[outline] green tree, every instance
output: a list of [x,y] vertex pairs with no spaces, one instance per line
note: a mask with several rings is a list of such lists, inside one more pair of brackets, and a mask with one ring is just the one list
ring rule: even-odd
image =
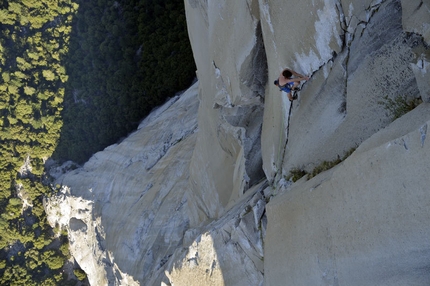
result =
[[12,13],[9,11],[4,9],[0,9],[0,23],[4,25],[12,25],[15,23],[16,19],[16,14]]
[[50,269],[58,269],[62,267],[65,261],[64,257],[55,253],[55,251],[51,250],[49,250],[44,252],[42,258],[43,262],[47,264]]
[[30,96],[34,94],[36,91],[36,89],[30,86],[25,86],[24,88],[24,92],[25,94]]
[[81,269],[74,269],[73,271],[75,275],[78,279],[78,280],[82,281],[86,279],[87,277],[86,273]]
[[50,70],[43,70],[42,73],[44,78],[49,81],[54,81],[55,79],[55,74]]

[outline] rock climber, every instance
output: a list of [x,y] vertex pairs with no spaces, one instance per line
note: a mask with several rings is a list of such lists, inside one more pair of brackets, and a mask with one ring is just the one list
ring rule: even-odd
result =
[[309,80],[309,77],[305,76],[302,75],[294,71],[287,68],[283,70],[278,79],[274,81],[274,84],[279,87],[282,91],[286,92],[288,97],[291,102],[292,100],[297,99],[297,95],[293,96],[292,93],[293,90],[299,90],[298,86],[302,80]]

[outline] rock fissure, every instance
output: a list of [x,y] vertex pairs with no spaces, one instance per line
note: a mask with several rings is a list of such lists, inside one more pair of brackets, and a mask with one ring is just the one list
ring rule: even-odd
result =
[[420,133],[421,145],[422,148],[424,146],[425,138],[426,140],[427,128],[427,124],[423,125],[420,129]]
[[193,134],[198,130],[198,126],[197,125],[191,130],[187,130],[183,133],[178,135],[173,133],[168,136],[165,140],[164,144],[161,145],[161,147],[155,147],[151,152],[153,156],[147,156],[147,154],[144,160],[146,163],[145,169],[148,171],[152,169],[168,152],[170,149]]
[[421,8],[424,3],[424,2],[425,1],[421,0],[419,4],[415,10],[416,11],[417,11]]

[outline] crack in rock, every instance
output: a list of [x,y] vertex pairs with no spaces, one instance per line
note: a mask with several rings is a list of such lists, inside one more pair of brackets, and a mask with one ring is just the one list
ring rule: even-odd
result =
[[427,124],[423,125],[420,129],[421,139],[421,147],[425,146],[424,145],[425,140],[426,138],[427,128]]

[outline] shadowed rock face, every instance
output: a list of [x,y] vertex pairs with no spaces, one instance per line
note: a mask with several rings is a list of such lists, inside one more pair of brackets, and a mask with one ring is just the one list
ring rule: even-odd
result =
[[[188,28],[197,68],[198,82],[182,95],[173,99],[155,111],[142,122],[138,130],[123,141],[96,154],[82,167],[59,176],[56,183],[63,185],[62,192],[48,201],[46,207],[51,225],[58,224],[68,229],[72,254],[88,276],[92,285],[418,285],[428,281],[428,214],[429,156],[427,126],[430,121],[429,22],[428,4],[424,1],[372,0],[331,0],[297,1],[286,5],[284,0],[208,1],[185,0]],[[303,84],[297,101],[291,103],[272,83],[286,66],[312,78]],[[340,165],[307,181],[303,179],[293,184],[285,178],[294,167],[310,171],[319,163],[342,157],[352,146],[358,149]],[[393,99],[400,95],[408,99],[421,98],[425,103],[393,122],[381,102],[386,97]],[[363,280],[362,273],[369,273]]]
[[70,219],[69,224],[70,230],[75,231],[79,231],[86,232],[87,230],[87,226],[82,220],[78,219],[77,219],[73,217],[73,218]]

